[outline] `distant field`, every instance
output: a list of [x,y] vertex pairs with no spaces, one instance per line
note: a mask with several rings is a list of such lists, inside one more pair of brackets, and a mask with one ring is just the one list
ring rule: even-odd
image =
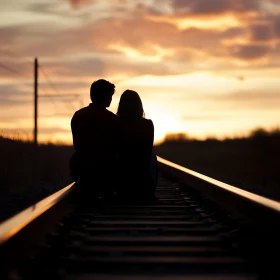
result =
[[44,145],[36,147],[31,143],[7,139],[0,137],[0,153],[1,157],[0,164],[0,190],[1,196],[10,193],[20,192],[25,189],[32,188],[40,188],[44,186],[53,184],[62,185],[66,182],[70,181],[70,177],[68,163],[73,151],[72,147],[64,146]]
[[164,143],[155,147],[155,152],[160,156],[176,163],[204,174],[245,189],[280,200],[280,130],[269,133],[261,130],[255,132],[249,138],[236,139],[220,141],[213,139],[202,141],[183,139],[169,139]]

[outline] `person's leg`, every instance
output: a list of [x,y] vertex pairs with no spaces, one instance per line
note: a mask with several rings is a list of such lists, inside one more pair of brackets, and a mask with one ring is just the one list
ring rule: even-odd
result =
[[100,172],[93,172],[92,167],[85,168],[82,168],[77,156],[75,152],[71,158],[69,164],[71,177],[76,183],[77,188],[76,192],[80,199],[84,201],[88,200],[89,201],[96,199],[97,199],[101,196],[100,185],[101,185],[99,176],[95,176],[100,174],[98,173]]
[[99,185],[100,192],[103,199],[110,200],[115,198],[115,191],[117,183],[117,181],[116,162],[114,160],[110,161],[101,163],[96,167],[94,171],[95,171],[96,177],[98,177]]

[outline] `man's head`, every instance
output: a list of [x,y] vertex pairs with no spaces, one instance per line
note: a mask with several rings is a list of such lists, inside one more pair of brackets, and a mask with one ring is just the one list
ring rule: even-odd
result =
[[114,94],[115,90],[115,85],[103,79],[100,79],[92,83],[90,90],[90,96],[93,104],[108,107],[110,106],[112,99],[112,95]]

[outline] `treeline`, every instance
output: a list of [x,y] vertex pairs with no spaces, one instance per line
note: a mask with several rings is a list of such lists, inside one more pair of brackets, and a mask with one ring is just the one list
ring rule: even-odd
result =
[[[255,139],[271,137],[279,137],[280,133],[280,128],[276,126],[276,128],[269,130],[267,130],[263,128],[257,128],[253,130],[248,134],[250,135],[242,136],[237,136],[229,138],[229,137],[222,140],[220,140],[214,137],[208,137],[204,140],[203,141],[221,141],[238,140]],[[180,132],[182,133],[167,133],[163,142],[165,143],[174,142],[198,141],[202,141],[203,140],[197,140],[196,138],[190,137],[188,134]]]
[[163,143],[155,147],[155,150],[158,155],[169,160],[214,178],[256,193],[268,196],[272,198],[280,200],[280,129],[267,130],[260,128],[251,132],[247,137],[229,138],[223,140],[219,140],[214,138],[209,138],[203,141],[192,139],[186,135],[181,133],[177,134],[169,134]]

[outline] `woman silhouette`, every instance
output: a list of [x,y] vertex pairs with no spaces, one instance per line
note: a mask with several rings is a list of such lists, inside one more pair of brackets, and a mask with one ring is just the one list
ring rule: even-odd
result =
[[155,190],[157,182],[157,162],[155,154],[153,154],[154,129],[153,122],[145,118],[142,102],[137,92],[130,90],[126,90],[121,96],[117,112],[119,127],[118,159],[119,165],[120,183],[117,190],[117,196],[128,201],[155,201]]

